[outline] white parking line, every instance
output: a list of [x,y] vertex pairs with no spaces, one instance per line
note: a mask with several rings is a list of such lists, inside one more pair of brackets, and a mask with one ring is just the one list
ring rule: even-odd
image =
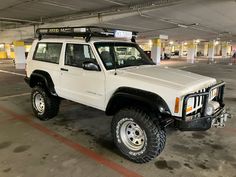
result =
[[25,76],[25,74],[21,74],[19,73],[13,72],[2,70],[0,70],[0,72],[8,74],[16,75],[21,76]]
[[0,100],[5,99],[17,97],[23,96],[30,95],[30,93],[24,93],[20,94],[12,95],[0,97]]
[[179,69],[183,69],[187,68],[196,67],[196,65],[189,65],[191,66],[186,66],[176,67]]

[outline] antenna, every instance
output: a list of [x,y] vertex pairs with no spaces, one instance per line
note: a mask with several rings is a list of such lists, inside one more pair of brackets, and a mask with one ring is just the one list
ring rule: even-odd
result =
[[115,52],[115,43],[112,44],[114,44],[113,47],[114,63],[114,68],[115,72],[114,75],[117,75],[117,63],[116,62],[117,58]]
[[115,54],[114,57],[114,67],[115,71],[114,75],[117,75],[117,65],[116,61],[117,59]]

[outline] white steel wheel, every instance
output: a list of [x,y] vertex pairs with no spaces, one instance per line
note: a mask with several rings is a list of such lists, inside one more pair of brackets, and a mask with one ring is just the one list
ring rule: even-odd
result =
[[37,111],[41,114],[43,114],[45,110],[45,101],[42,95],[38,92],[38,94],[37,92],[34,96],[34,104]]
[[139,125],[130,119],[123,122],[120,127],[120,136],[122,141],[129,149],[134,151],[138,151],[142,149],[147,140],[145,132],[143,131]]

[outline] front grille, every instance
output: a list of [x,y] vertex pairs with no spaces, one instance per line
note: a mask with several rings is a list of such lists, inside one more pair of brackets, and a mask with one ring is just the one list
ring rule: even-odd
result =
[[[193,112],[201,108],[203,105],[204,100],[205,96],[201,96],[197,95],[198,96],[195,96],[191,99],[193,99],[193,108],[192,112]],[[216,95],[213,94],[213,89],[211,92],[210,90],[209,98],[208,96],[209,101],[213,100]],[[207,92],[205,91],[209,89],[207,88],[203,88],[205,89],[201,89],[194,93],[197,94]]]
[[[186,115],[186,114],[190,115],[201,114],[201,116],[204,116],[206,107],[208,102],[209,101],[213,100],[219,102],[221,106],[224,106],[223,100],[224,88],[225,84],[224,82],[220,82],[220,83],[214,85],[207,88],[201,89],[197,91],[194,93],[189,94],[184,97],[183,102],[182,116],[185,121]],[[190,104],[192,106],[192,110],[186,113],[187,107]],[[189,101],[189,104],[188,103]]]
[[[193,103],[194,101],[193,107],[193,111],[197,110],[202,107],[203,103],[203,96],[197,96],[193,97]],[[206,91],[205,87],[204,89],[199,90],[196,92],[194,93],[202,93]]]

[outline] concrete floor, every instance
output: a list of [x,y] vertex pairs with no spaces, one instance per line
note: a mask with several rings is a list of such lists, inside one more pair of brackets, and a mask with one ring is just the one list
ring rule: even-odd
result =
[[[205,132],[181,132],[168,129],[168,137],[165,149],[161,155],[150,163],[142,164],[136,164],[124,159],[118,152],[111,141],[110,128],[111,117],[105,116],[103,112],[68,101],[63,101],[61,106],[59,115],[50,121],[44,122],[39,121],[33,116],[30,104],[30,90],[23,80],[24,71],[15,70],[11,61],[3,61],[0,65],[0,173],[0,177],[90,177],[116,177],[114,176],[138,177],[142,176],[149,177],[168,177],[170,176],[183,177],[189,176],[194,177],[236,177],[236,123],[235,119],[229,120],[225,129],[217,129],[213,128]],[[228,65],[228,61],[221,61],[218,58],[218,63],[208,64],[206,60],[200,59],[194,64],[186,64],[185,60],[176,60],[164,61],[163,65],[177,68],[209,76],[215,77],[219,80],[223,80],[227,82],[225,97],[226,104],[232,114],[236,116],[236,65]],[[22,74],[23,75],[14,75],[3,71],[10,71]]]

